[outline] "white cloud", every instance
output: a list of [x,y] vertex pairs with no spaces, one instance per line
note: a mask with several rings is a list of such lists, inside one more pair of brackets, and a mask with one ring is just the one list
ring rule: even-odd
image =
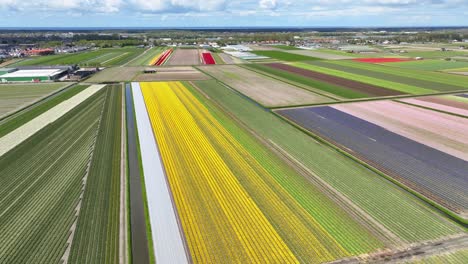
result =
[[275,0],[260,0],[259,5],[261,8],[266,9],[273,10],[278,8],[278,2]]
[[130,8],[144,12],[172,12],[179,13],[177,12],[200,11],[220,11],[225,9],[227,2],[226,0],[167,0],[158,0],[154,1],[144,0],[129,0]]

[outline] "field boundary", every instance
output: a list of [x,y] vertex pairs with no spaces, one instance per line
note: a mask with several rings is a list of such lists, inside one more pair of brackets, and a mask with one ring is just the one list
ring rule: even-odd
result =
[[[272,79],[286,83],[305,90],[309,92],[315,93],[322,96],[338,101],[339,101],[346,99],[320,90],[314,87],[305,85],[289,80],[285,78],[275,76],[266,72],[248,67],[241,64],[235,64],[238,66],[256,73],[263,75]],[[310,88],[312,89],[307,89],[306,86]],[[262,64],[264,63],[259,63]]]
[[412,106],[417,107],[424,109],[441,113],[450,115],[455,116],[462,118],[468,118],[468,116],[455,113],[442,110],[425,106],[411,103],[398,100],[395,100],[395,102]]
[[[376,101],[405,99],[414,98],[434,96],[445,95],[453,95],[461,93],[466,93],[468,90],[459,90],[461,91],[439,92],[427,94],[413,95],[406,94],[406,95],[387,96],[381,97],[362,98],[356,99],[348,99],[340,101],[334,102],[323,103],[313,104],[308,104],[298,105],[286,106],[270,107],[270,109],[275,111],[278,110],[283,110],[299,108],[312,107],[324,106],[340,104],[354,103],[365,102]],[[409,102],[405,104],[410,104]],[[435,109],[427,108],[433,110]],[[458,114],[453,114],[456,115]],[[461,116],[464,117],[466,116]]]

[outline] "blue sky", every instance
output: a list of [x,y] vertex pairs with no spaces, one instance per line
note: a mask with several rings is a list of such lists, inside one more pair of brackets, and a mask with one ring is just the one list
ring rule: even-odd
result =
[[308,0],[299,1],[289,0],[243,0],[237,1],[215,0],[74,0],[0,0],[0,27],[145,27],[211,27],[234,26],[298,26],[319,27],[352,26],[468,26],[468,0]]

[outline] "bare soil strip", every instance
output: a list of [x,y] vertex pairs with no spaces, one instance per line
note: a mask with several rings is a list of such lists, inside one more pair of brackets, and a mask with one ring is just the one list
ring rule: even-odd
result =
[[256,73],[247,69],[232,65],[224,65],[220,66],[200,66],[199,68],[203,71],[254,100],[265,106],[278,106],[317,103],[328,102],[331,100],[303,89],[267,77]]
[[373,96],[384,96],[401,95],[405,93],[399,91],[391,90],[376,86],[343,78],[321,73],[309,70],[299,68],[285,64],[277,63],[268,63],[267,66],[303,76],[313,79],[315,79],[332,84],[344,87],[360,92]]
[[148,81],[172,81],[170,80],[179,81],[185,81],[206,80],[210,79],[210,77],[197,70],[192,67],[184,66],[177,67],[165,67],[157,68],[157,73],[151,73],[145,74],[145,73],[138,75],[135,79],[135,81],[145,82]]
[[200,64],[200,60],[199,51],[196,49],[185,49],[177,48],[166,63],[165,65],[170,65],[174,66],[181,65],[198,65]]

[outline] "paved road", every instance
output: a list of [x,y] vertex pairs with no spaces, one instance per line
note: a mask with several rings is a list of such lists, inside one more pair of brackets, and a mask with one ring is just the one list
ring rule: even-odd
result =
[[132,251],[133,263],[149,264],[149,259],[148,240],[147,236],[142,191],[142,185],[140,177],[140,171],[137,151],[136,132],[133,99],[130,84],[127,84],[125,92],[126,104],[127,134],[129,175],[130,193],[130,211]]

